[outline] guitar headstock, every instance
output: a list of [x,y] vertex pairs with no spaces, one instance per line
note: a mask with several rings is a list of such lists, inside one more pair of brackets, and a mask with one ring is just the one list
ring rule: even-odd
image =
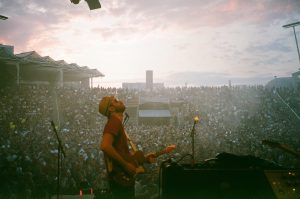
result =
[[165,153],[169,153],[175,149],[176,149],[176,145],[174,144],[167,146],[164,151]]
[[279,147],[282,145],[280,143],[272,141],[267,140],[263,140],[262,143],[262,144],[267,145],[271,147]]
[[155,157],[157,157],[164,154],[169,153],[175,149],[176,149],[176,145],[174,144],[167,146],[166,148],[160,151],[155,153]]

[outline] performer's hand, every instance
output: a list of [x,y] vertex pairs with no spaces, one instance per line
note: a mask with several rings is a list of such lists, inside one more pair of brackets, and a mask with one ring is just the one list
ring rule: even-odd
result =
[[132,163],[127,163],[126,166],[126,168],[125,168],[128,173],[132,175],[135,175],[136,173],[136,169],[135,165],[131,164]]
[[156,157],[155,153],[150,153],[145,156],[147,162],[150,163],[154,163],[156,161]]

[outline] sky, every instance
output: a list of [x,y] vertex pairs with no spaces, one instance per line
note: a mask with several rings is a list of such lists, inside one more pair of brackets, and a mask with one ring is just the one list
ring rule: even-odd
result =
[[[68,63],[76,63],[80,66],[86,66],[97,69],[105,75],[102,79],[94,79],[94,85],[120,87],[123,82],[145,82],[145,70],[153,70],[154,82],[163,82],[167,86],[202,85],[206,86],[228,84],[229,79],[233,84],[264,84],[275,77],[287,77],[299,70],[299,61],[293,28],[282,28],[283,25],[300,21],[300,0],[146,0],[100,0],[102,9],[89,10],[85,0],[76,5],[67,0],[0,0],[0,15],[8,16],[8,20],[0,20],[0,44],[14,46],[15,54],[30,51],[35,51],[42,56],[49,56],[55,60],[64,60]],[[295,30],[300,44],[300,25]]]

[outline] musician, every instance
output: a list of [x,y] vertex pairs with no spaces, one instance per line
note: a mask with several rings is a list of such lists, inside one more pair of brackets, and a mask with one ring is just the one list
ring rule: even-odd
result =
[[[130,160],[131,155],[128,144],[128,140],[124,129],[123,122],[123,114],[125,110],[125,106],[123,102],[117,99],[113,96],[105,96],[100,100],[99,107],[99,112],[108,118],[107,122],[104,128],[102,137],[102,141],[100,145],[100,149],[104,152],[104,156],[112,161],[112,171],[109,171],[107,163],[106,165],[108,173],[110,188],[112,192],[114,199],[123,198],[121,199],[134,198],[135,192],[134,183],[125,184],[125,185],[115,180],[115,177],[119,171],[116,171],[115,168],[120,168],[132,178],[136,173],[136,169],[137,165]],[[151,153],[145,156],[146,161],[150,163],[154,161],[155,154]]]

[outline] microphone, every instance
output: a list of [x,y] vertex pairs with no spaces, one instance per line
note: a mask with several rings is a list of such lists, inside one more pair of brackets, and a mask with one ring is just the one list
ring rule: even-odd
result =
[[127,112],[125,112],[125,117],[123,123],[124,127],[127,122],[129,118],[129,116]]
[[199,122],[199,117],[197,116],[194,117],[194,122],[195,124]]

